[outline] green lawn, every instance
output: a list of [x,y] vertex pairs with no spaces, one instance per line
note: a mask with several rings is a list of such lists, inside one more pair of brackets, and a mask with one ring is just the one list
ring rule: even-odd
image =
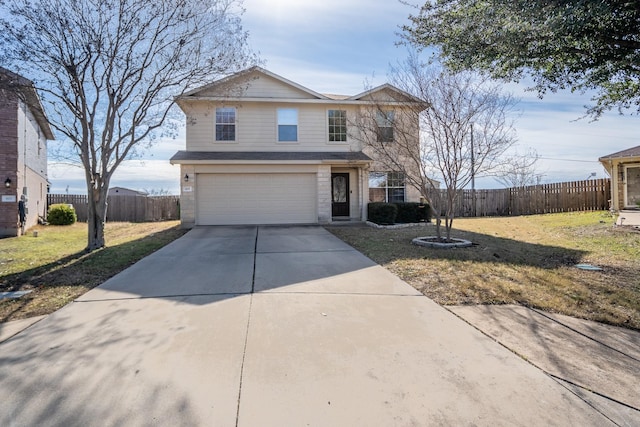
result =
[[[179,221],[146,223],[107,223],[105,232],[107,247],[88,254],[84,252],[87,242],[87,224],[79,223],[69,226],[39,226],[32,229],[24,236],[13,238],[0,239],[0,291],[33,290],[30,294],[14,300],[0,300],[0,323],[33,316],[51,313],[132,264],[184,234],[184,230],[178,229]],[[34,237],[34,231],[38,232],[38,237]]]

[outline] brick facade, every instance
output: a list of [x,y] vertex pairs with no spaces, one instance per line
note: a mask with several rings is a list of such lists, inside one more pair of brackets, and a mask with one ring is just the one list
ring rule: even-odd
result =
[[[196,213],[196,207],[195,192],[197,176],[194,166],[190,165],[181,165],[181,173],[180,177],[181,183],[180,213],[181,223],[183,228],[190,228],[195,225]],[[188,181],[184,181],[185,174],[189,176]]]
[[332,218],[331,213],[331,166],[329,165],[318,166],[317,179],[318,214],[318,223],[330,223]]
[[617,187],[615,190],[617,193],[617,203],[616,210],[621,210],[625,208],[624,202],[625,200],[624,194],[625,190],[624,171],[624,164],[622,163],[617,165],[617,174],[618,178],[616,182],[617,182]]
[[[23,225],[25,229],[37,225],[38,217],[46,215],[46,200],[48,188],[47,173],[47,139],[55,139],[32,82],[0,66],[0,196],[0,238],[20,235],[18,206],[23,199],[26,217]],[[9,188],[4,184],[10,180]]]
[[[18,98],[13,94],[4,90],[0,90],[0,194],[5,201],[0,201],[0,237],[9,236],[16,236],[18,233],[18,174]],[[11,179],[11,187],[7,188],[4,183],[7,179]],[[13,198],[15,201],[7,201],[8,197]]]

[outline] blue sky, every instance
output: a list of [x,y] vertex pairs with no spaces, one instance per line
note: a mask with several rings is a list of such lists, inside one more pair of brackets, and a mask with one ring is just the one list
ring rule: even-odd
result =
[[[386,82],[389,65],[406,58],[406,48],[397,46],[399,27],[406,23],[412,8],[394,0],[333,0],[313,1],[287,0],[245,0],[244,26],[250,33],[250,44],[264,62],[263,66],[273,72],[320,93],[356,94],[363,91],[366,85],[377,85]],[[525,85],[510,84],[506,87],[519,99],[520,116],[515,121],[518,138],[517,152],[525,153],[530,146],[542,157],[536,168],[544,175],[543,182],[557,182],[586,179],[593,171],[599,179],[607,176],[597,158],[610,153],[639,145],[640,117],[609,112],[596,123],[586,119],[578,120],[584,113],[584,105],[589,103],[589,96],[564,92],[548,95],[540,101],[536,93],[524,91]],[[170,166],[168,159],[177,151],[185,148],[184,131],[174,140],[161,140],[140,159],[125,162],[114,175],[111,185],[143,190],[166,190],[174,194],[179,193],[179,166]],[[69,193],[85,193],[82,170],[68,165],[52,165],[48,168],[53,193],[63,193],[69,185]],[[477,188],[501,188],[500,184],[492,178],[477,179]]]

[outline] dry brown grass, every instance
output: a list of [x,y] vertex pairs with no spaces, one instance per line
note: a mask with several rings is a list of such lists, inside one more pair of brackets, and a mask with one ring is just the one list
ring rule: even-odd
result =
[[[514,217],[455,219],[453,236],[471,240],[476,246],[464,249],[433,249],[412,245],[411,241],[414,237],[433,235],[433,225],[396,230],[380,230],[367,227],[328,227],[330,231],[374,260],[392,271],[429,297],[444,305],[471,304],[519,304],[582,318],[640,330],[640,231],[613,226],[613,218],[606,212],[591,212]],[[588,263],[602,267],[604,271],[583,271],[574,266],[578,263]]]

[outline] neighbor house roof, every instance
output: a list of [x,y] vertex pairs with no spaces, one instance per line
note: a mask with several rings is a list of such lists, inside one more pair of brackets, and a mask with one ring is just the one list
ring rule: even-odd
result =
[[148,194],[147,192],[143,191],[136,190],[123,187],[110,187],[108,190],[109,195],[114,195],[121,192],[128,193],[133,193],[142,196],[147,196]]
[[640,146],[636,146],[631,148],[614,153],[604,156],[599,158],[599,161],[603,161],[616,159],[630,157],[640,157]]
[[323,95],[330,99],[335,100],[345,100],[350,98],[350,96],[349,95],[333,94],[329,94],[325,93]]
[[0,89],[7,89],[12,90],[19,94],[24,101],[28,106],[30,110],[47,139],[51,140],[55,139],[48,120],[45,113],[32,81],[31,81],[0,66],[0,80],[2,83]]
[[248,152],[194,151],[178,151],[170,160],[171,164],[186,162],[190,163],[199,161],[203,162],[218,161],[247,161],[256,162],[265,161],[269,162],[280,161],[311,162],[371,162],[373,159],[361,152],[254,152],[246,151]]

